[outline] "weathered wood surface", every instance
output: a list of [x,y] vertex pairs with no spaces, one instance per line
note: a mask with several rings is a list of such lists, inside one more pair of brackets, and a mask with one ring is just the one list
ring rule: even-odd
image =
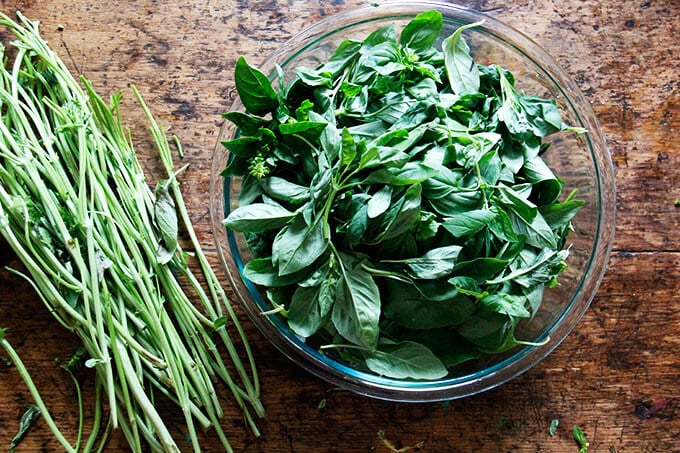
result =
[[[570,432],[575,423],[584,429],[593,452],[680,452],[680,233],[680,207],[674,204],[680,196],[680,4],[675,0],[580,0],[526,0],[515,2],[477,0],[466,3],[520,29],[547,49],[579,84],[601,121],[616,166],[618,222],[613,256],[599,293],[578,327],[550,357],[514,381],[481,395],[447,404],[401,404],[378,401],[335,390],[282,357],[246,322],[260,364],[267,417],[261,424],[263,436],[257,440],[247,433],[234,407],[224,426],[237,451],[283,452],[390,451],[390,446],[432,452],[578,451]],[[92,0],[3,0],[0,9],[10,15],[16,10],[42,22],[43,33],[74,71],[87,76],[102,94],[124,89],[126,123],[132,128],[142,161],[151,175],[159,171],[142,120],[128,87],[134,83],[168,130],[181,138],[190,168],[184,175],[184,193],[203,244],[212,250],[207,191],[211,156],[223,111],[229,107],[233,82],[231,72],[238,54],[256,63],[298,30],[325,15],[361,4],[358,0],[321,1],[275,0],[150,0],[111,2]],[[24,358],[58,423],[70,439],[75,435],[77,411],[73,386],[54,358],[69,358],[78,341],[53,321],[27,284],[3,269],[0,273],[0,325],[11,327],[8,336]],[[30,396],[15,369],[0,364],[0,448],[7,447]],[[61,450],[42,420],[37,422],[18,451],[57,451]],[[0,265],[20,266],[6,244],[0,243]],[[92,402],[92,376],[84,370],[85,403]],[[112,438],[107,451],[124,451],[125,441],[118,434]],[[644,405],[664,406],[648,418],[643,417]],[[217,451],[218,440],[208,435],[205,451]],[[551,419],[561,422],[554,437],[548,434]],[[171,414],[170,425],[182,419]]]

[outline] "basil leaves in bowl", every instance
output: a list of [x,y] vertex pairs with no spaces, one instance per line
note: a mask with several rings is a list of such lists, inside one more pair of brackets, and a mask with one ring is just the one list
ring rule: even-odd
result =
[[455,6],[428,2],[395,2],[340,13],[312,26],[287,42],[261,69],[239,57],[234,76],[239,99],[228,113],[215,154],[211,184],[212,219],[219,254],[242,305],[263,334],[287,356],[327,381],[362,394],[400,401],[444,400],[473,394],[499,385],[538,363],[572,330],[592,300],[605,269],[612,240],[614,219],[614,185],[610,158],[595,117],[577,88],[550,58],[527,38],[492,18]]

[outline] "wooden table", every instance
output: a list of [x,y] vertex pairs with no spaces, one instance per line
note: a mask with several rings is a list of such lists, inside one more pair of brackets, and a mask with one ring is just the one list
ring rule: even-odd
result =
[[[588,436],[591,452],[680,452],[680,221],[680,55],[680,3],[676,0],[529,0],[525,1],[475,0],[467,3],[521,30],[548,50],[578,83],[601,121],[616,168],[618,220],[614,250],[603,284],[580,325],[551,356],[525,374],[495,390],[451,403],[413,404],[382,402],[334,389],[284,358],[246,321],[259,362],[267,419],[261,422],[262,438],[256,439],[243,428],[238,411],[228,405],[225,427],[237,451],[283,452],[388,451],[467,452],[540,451],[560,452],[577,451],[570,427],[578,424]],[[165,126],[182,140],[189,168],[182,178],[192,217],[207,251],[214,250],[209,222],[207,195],[211,154],[233,87],[232,69],[238,54],[257,64],[300,28],[328,14],[365,3],[358,0],[148,0],[109,2],[94,0],[2,0],[1,10],[9,15],[20,8],[29,18],[41,20],[43,33],[75,73],[85,74],[103,95],[123,89],[126,97],[125,121],[135,132],[140,157],[150,175],[161,173],[128,86],[134,83]],[[59,425],[70,439],[75,435],[77,411],[73,386],[54,358],[68,358],[79,343],[52,319],[28,285],[2,268],[0,272],[0,325],[12,327],[7,334],[26,362]],[[0,364],[0,449],[8,445],[30,396],[15,369]],[[43,421],[37,421],[18,451],[57,451],[61,450]],[[0,241],[0,265],[21,266],[6,244]],[[86,405],[93,401],[91,373],[82,373]],[[108,451],[123,451],[126,442],[119,433],[111,439]],[[218,450],[215,437],[206,440],[206,451]],[[548,434],[552,419],[560,420],[554,436]]]

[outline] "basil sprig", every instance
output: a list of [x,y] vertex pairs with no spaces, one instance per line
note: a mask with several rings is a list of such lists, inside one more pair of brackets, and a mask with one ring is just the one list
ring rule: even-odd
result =
[[444,40],[441,51],[434,47],[442,29],[442,14],[430,10],[414,18],[398,36],[393,25],[379,28],[362,41],[345,40],[326,63],[312,69],[298,66],[292,80],[285,84],[281,68],[277,68],[278,91],[264,74],[239,58],[236,69],[236,87],[246,112],[230,112],[223,115],[240,129],[238,137],[223,143],[232,156],[223,176],[243,176],[239,205],[224,221],[225,226],[245,234],[255,259],[245,265],[244,276],[265,287],[273,304],[282,307],[290,329],[327,353],[334,354],[356,366],[392,378],[437,379],[447,375],[451,367],[484,354],[501,352],[523,343],[514,337],[517,323],[536,314],[545,288],[555,285],[569,255],[565,243],[571,220],[583,203],[571,194],[562,200],[564,184],[541,159],[548,147],[543,138],[562,130],[583,131],[564,124],[555,102],[517,92],[512,74],[496,65],[475,65],[462,32],[477,24],[462,26]]

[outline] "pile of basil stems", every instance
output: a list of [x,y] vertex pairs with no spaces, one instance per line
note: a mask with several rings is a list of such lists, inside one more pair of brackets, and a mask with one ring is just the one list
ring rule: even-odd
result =
[[[200,451],[199,431],[213,429],[228,452],[232,449],[219,421],[224,415],[215,383],[221,381],[229,388],[249,427],[258,435],[254,418],[264,416],[255,364],[243,331],[218,280],[199,245],[182,198],[168,140],[134,88],[134,92],[146,115],[167,176],[152,191],[137,160],[128,131],[122,127],[119,109],[121,94],[114,94],[107,105],[85,78],[77,81],[39,33],[38,24],[19,15],[17,21],[0,14],[0,24],[16,36],[10,47],[0,49],[4,63],[0,70],[0,232],[26,268],[11,271],[28,280],[47,309],[67,329],[77,334],[83,343],[85,364],[96,371],[96,409],[91,430],[87,436],[81,422],[77,439],[67,440],[60,432],[18,354],[8,341],[6,329],[0,329],[0,343],[25,381],[43,417],[66,451],[102,450],[112,429],[122,429],[133,451],[179,451],[178,443],[156,408],[156,398],[163,397],[175,402],[186,419],[181,446],[189,442],[194,451]],[[186,250],[178,241],[178,230],[183,228],[190,240]]]

